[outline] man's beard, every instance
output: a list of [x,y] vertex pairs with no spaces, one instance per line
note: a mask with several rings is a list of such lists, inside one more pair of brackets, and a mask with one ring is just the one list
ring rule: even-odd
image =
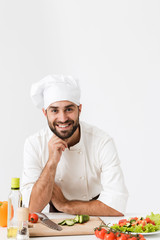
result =
[[[79,115],[77,119],[75,120],[77,121],[69,120],[68,120],[62,123],[63,122],[56,122],[56,121],[52,123],[49,120],[47,116],[47,118],[49,127],[52,132],[58,137],[64,140],[70,138],[72,136],[79,126]],[[67,130],[57,131],[56,127],[58,123],[58,125],[63,124],[71,124],[72,126],[73,127],[69,130]]]

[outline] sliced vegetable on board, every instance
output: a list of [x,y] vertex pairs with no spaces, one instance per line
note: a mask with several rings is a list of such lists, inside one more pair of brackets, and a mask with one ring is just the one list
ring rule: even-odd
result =
[[72,226],[76,223],[80,223],[81,224],[86,222],[89,221],[90,218],[89,215],[78,215],[73,219],[66,219],[58,223],[58,224],[63,226],[64,225]]

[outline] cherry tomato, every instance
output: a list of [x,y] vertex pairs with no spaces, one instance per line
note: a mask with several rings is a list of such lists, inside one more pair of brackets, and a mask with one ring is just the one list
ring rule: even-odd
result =
[[30,214],[29,215],[29,221],[33,223],[36,223],[38,220],[38,215],[34,213]]
[[151,219],[149,218],[147,218],[145,219],[147,223],[150,223],[151,221]]
[[104,237],[104,240],[116,240],[116,237],[113,232],[108,232],[110,233],[106,233]]
[[141,225],[142,223],[143,228],[147,223],[146,220],[142,220]]
[[96,228],[95,230],[95,234],[97,238],[104,239],[104,235],[106,234],[107,230],[103,228]]
[[125,219],[121,219],[122,220],[119,220],[118,224],[121,226],[127,225],[125,224],[129,222]]
[[130,238],[130,234],[125,234],[128,240]]
[[122,233],[121,233],[117,235],[117,240],[127,240],[128,239],[126,235]]
[[147,218],[145,219],[147,223],[151,223],[151,224],[155,225],[155,222],[150,219],[151,218]]
[[119,225],[127,222],[127,219],[122,219],[121,220],[120,219],[118,223]]
[[138,217],[134,217],[129,220],[133,220],[137,221]]
[[116,232],[115,234],[116,240],[117,238],[120,233],[121,232]]
[[145,239],[143,235],[142,234],[138,234],[139,238],[141,239]]

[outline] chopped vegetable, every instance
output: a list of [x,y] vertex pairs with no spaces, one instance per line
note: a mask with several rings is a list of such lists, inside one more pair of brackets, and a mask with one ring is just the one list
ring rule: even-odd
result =
[[77,215],[78,217],[78,221],[79,223],[83,223],[89,221],[89,216],[87,215]]
[[74,219],[68,219],[66,220],[65,221],[66,225],[71,226],[73,226],[75,223]]
[[67,219],[60,222],[58,224],[63,226],[64,225],[72,226],[76,223],[83,223],[89,221],[90,217],[87,215],[78,215],[73,219]]
[[74,219],[78,224],[79,221],[79,215],[77,215]]
[[65,225],[66,224],[66,220],[64,220],[58,223],[60,225]]

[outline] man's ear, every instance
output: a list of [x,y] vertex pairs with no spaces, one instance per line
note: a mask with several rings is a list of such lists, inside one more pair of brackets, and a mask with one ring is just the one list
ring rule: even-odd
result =
[[45,115],[46,118],[47,116],[47,110],[44,109],[44,108],[42,110],[44,115]]
[[79,107],[79,115],[81,112],[82,108],[82,104],[80,104]]

